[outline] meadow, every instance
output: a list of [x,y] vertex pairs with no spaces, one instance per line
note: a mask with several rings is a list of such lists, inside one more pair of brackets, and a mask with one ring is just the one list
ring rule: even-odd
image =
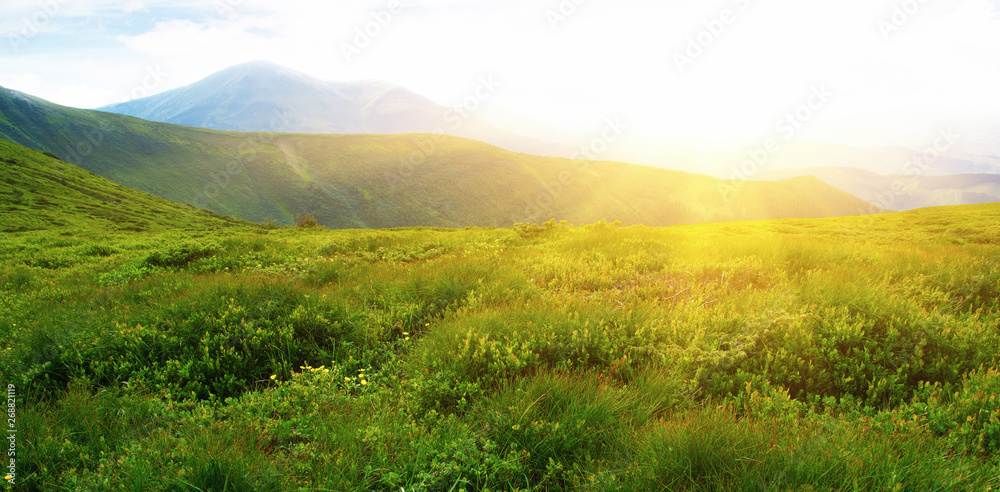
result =
[[11,490],[258,491],[745,490],[982,491],[1000,488],[1000,228],[1000,205],[983,205],[868,216],[648,228],[605,223],[577,226],[553,222],[509,228],[345,230],[238,223],[138,230],[70,225],[4,234],[0,242],[0,373],[17,390],[17,484]]

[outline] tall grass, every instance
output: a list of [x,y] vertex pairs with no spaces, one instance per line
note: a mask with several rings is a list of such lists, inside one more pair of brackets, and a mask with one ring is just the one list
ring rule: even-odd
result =
[[968,226],[940,229],[939,219],[898,217],[653,228],[557,225],[513,229],[337,231],[314,228],[154,232],[28,232],[5,236],[0,251],[0,371],[19,391],[18,487],[31,490],[340,490],[352,491],[621,490],[981,490],[1000,487],[1000,408],[996,399],[1000,312],[999,245],[975,240],[978,218],[970,214]]

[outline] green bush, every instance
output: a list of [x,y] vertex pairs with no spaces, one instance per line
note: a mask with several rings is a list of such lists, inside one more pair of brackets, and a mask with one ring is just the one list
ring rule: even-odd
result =
[[629,393],[594,378],[543,373],[510,384],[480,406],[491,439],[499,444],[503,450],[524,456],[527,466],[528,482],[546,490],[574,490],[584,487],[603,488],[614,480],[613,466],[607,466],[618,459],[627,447],[624,438],[643,423],[632,420],[634,411]]
[[1000,333],[985,329],[981,322],[974,320],[959,321],[936,313],[922,313],[902,300],[886,296],[877,301],[859,301],[840,307],[810,308],[795,316],[787,315],[778,317],[755,329],[756,338],[744,349],[747,356],[734,359],[719,357],[701,369],[701,385],[708,394],[722,396],[738,394],[745,384],[771,383],[787,389],[792,396],[803,401],[818,402],[828,397],[840,398],[847,397],[871,407],[889,409],[909,401],[922,382],[958,383],[964,373],[992,360],[993,356],[982,348],[1000,346]]
[[321,364],[352,354],[352,347],[366,344],[365,335],[357,329],[354,317],[341,306],[305,299],[300,293],[281,287],[263,285],[256,287],[220,290],[201,300],[173,306],[152,320],[135,324],[116,323],[112,327],[96,326],[96,331],[83,333],[75,343],[58,353],[50,366],[59,368],[64,377],[41,379],[47,372],[38,372],[28,383],[54,393],[60,391],[60,382],[71,376],[85,376],[99,386],[116,386],[124,383],[145,386],[154,391],[167,391],[179,398],[224,398],[237,395],[267,383],[271,375],[286,376],[301,364]]
[[[561,228],[567,228],[569,224],[565,221],[557,223],[555,219],[551,219],[540,226],[536,224],[517,223],[512,226],[512,230],[516,232],[522,239],[534,238]],[[594,226],[598,228],[608,225],[604,220]],[[620,225],[619,221],[616,225]]]
[[175,483],[163,489],[167,492],[187,492],[191,490],[210,491],[228,491],[226,490],[253,492],[278,492],[283,490],[283,484],[275,477],[255,474],[239,465],[228,461],[221,461],[213,457],[210,457],[194,468],[192,476],[179,479]]
[[282,224],[275,219],[269,216],[267,216],[264,222],[261,223],[261,228],[269,230],[276,230],[282,228]]
[[102,245],[90,245],[82,250],[81,252],[84,256],[97,257],[109,257],[114,255],[118,253],[116,249],[108,246]]
[[321,227],[314,216],[310,214],[298,214],[297,212],[295,219],[296,227],[309,229]]
[[190,242],[170,246],[165,249],[155,251],[147,255],[141,262],[141,266],[152,267],[182,267],[187,265],[193,261],[214,256],[220,249],[216,244],[206,244]]
[[23,267],[16,267],[4,275],[2,283],[0,283],[0,287],[4,290],[22,290],[31,287],[34,283],[35,276],[30,269]]
[[720,490],[975,490],[992,481],[992,477],[970,473],[976,466],[974,461],[946,455],[947,450],[919,428],[897,426],[886,428],[819,417],[789,421],[781,417],[741,417],[728,406],[713,406],[688,410],[652,425],[648,432],[642,433],[635,447],[635,463],[623,479],[626,490],[661,490],[684,491]]
[[71,267],[77,263],[72,257],[66,256],[44,255],[29,259],[24,262],[27,265],[50,270],[64,269]]
[[967,374],[958,388],[953,391],[949,389],[950,385],[930,384],[923,386],[911,406],[905,408],[901,413],[911,413],[925,420],[930,430],[939,436],[947,437],[958,450],[981,456],[1000,456],[1000,392],[1000,372],[995,368],[982,367]]
[[98,276],[98,284],[104,286],[125,286],[132,282],[157,272],[161,268],[150,266],[144,262],[138,264],[132,263],[123,265],[110,272],[103,273]]

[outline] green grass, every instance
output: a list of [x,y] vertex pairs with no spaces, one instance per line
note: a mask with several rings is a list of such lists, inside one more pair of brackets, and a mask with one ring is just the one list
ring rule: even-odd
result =
[[[76,172],[66,163],[15,147],[6,147],[5,176],[31,201],[3,213],[0,248],[0,384],[16,386],[17,485],[4,490],[264,491],[309,490],[360,491],[769,490],[995,490],[1000,484],[1000,231],[1000,205],[943,208],[877,216],[662,227],[551,224],[510,228],[351,230],[262,227],[227,219],[123,189],[86,173],[69,174],[67,189],[51,175]],[[80,211],[83,206],[145,221],[141,228]],[[96,196],[120,194],[121,205]]]
[[[4,140],[0,139],[0,232],[9,233],[13,232],[93,229],[97,235],[104,231],[144,231],[171,228],[201,229],[242,224],[251,227],[255,226],[143,193],[118,185],[73,165]],[[87,256],[112,256],[117,252],[104,245],[53,237],[36,245],[45,251],[32,260],[40,266],[54,269],[67,267],[77,253]],[[89,244],[86,251],[75,251],[70,247]]]
[[[664,228],[554,225],[533,231],[506,229],[344,231],[252,228],[237,224],[207,229],[130,231],[72,227],[5,234],[0,251],[0,369],[21,397],[18,479],[25,490],[984,490],[1000,486],[1000,385],[996,370],[1000,341],[999,206],[986,205],[857,218],[781,221]],[[63,258],[63,263],[39,263],[40,257]]]

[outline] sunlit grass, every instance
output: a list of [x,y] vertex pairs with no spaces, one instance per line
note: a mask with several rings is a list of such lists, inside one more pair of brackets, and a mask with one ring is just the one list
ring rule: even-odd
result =
[[867,490],[985,490],[999,485],[1000,413],[996,369],[1000,345],[1000,243],[982,217],[997,217],[996,205],[871,217],[650,228],[607,225],[508,229],[348,231],[238,228],[138,232],[73,229],[5,234],[0,246],[0,370],[20,394],[19,478],[26,490]]

